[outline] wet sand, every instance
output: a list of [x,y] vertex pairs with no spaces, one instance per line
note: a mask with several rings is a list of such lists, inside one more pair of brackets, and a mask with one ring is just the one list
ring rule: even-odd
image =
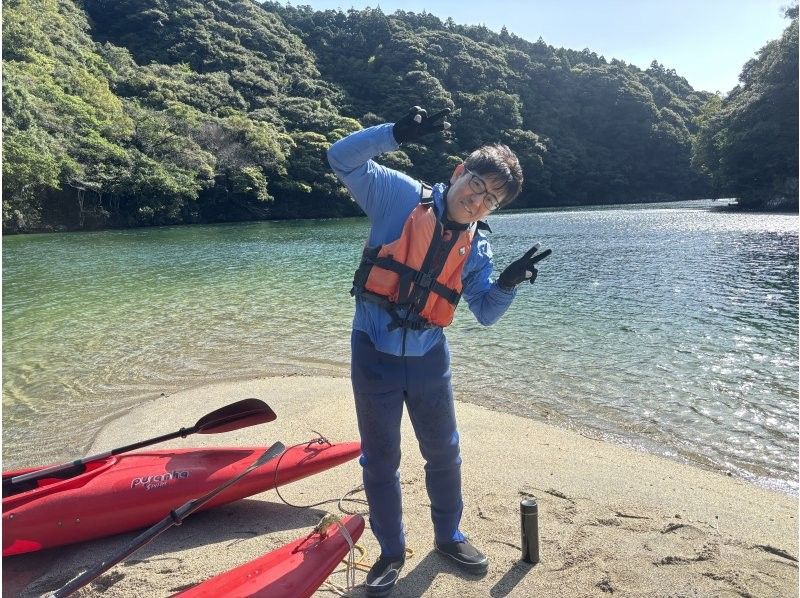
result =
[[[456,407],[462,441],[464,509],[462,529],[491,558],[488,574],[479,578],[460,573],[433,551],[431,522],[422,461],[408,418],[404,417],[401,479],[410,556],[392,596],[704,596],[796,597],[798,589],[798,553],[797,498],[736,479],[526,419],[459,402]],[[100,429],[91,454],[191,425],[205,413],[241,398],[256,397],[266,401],[279,416],[274,422],[219,435],[197,435],[164,443],[157,448],[270,445],[278,439],[288,446],[315,437],[314,429],[333,441],[358,440],[350,381],[344,378],[288,376],[216,384],[185,390],[143,405]],[[318,508],[298,509],[283,505],[274,490],[188,518],[181,527],[174,527],[80,592],[80,596],[165,596],[254,558],[309,532],[326,510],[338,512],[336,502]],[[136,534],[126,534],[82,544],[3,560],[3,596],[36,596],[51,591],[129,542]],[[280,491],[289,502],[306,504],[340,497],[361,483],[360,468],[356,460],[285,487]],[[534,495],[539,504],[541,562],[533,567],[520,562],[519,501]],[[378,556],[378,545],[368,528],[358,543],[366,552],[367,566]],[[366,512],[365,505],[347,504],[353,511]],[[343,572],[330,579],[344,585]],[[367,574],[358,570],[356,578],[360,584]],[[318,596],[334,596],[330,591],[320,590]],[[364,596],[363,588],[357,588],[352,595]]]

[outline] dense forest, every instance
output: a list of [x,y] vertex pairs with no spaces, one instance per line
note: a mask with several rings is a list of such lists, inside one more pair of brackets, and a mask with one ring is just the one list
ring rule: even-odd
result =
[[743,207],[797,210],[798,176],[798,22],[796,5],[786,13],[790,23],[780,39],[770,42],[742,69],[740,84],[726,97],[695,90],[678,74],[654,61],[646,70],[584,50],[557,48],[479,26],[465,26],[425,13],[397,12],[388,16],[379,9],[329,11],[249,0],[3,0],[3,231],[61,230],[243,220],[349,216],[361,213],[327,167],[325,152],[330,143],[362,127],[397,119],[413,105],[453,109],[451,132],[427,146],[410,144],[380,159],[430,183],[445,179],[455,164],[481,143],[502,140],[518,153],[526,175],[525,189],[514,207],[577,205],[736,196]]

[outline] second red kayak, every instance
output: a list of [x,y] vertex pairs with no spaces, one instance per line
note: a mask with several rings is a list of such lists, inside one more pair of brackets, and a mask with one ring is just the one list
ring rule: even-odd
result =
[[[218,598],[223,596],[227,598],[308,598],[315,592],[349,551],[349,544],[341,529],[334,523],[324,530],[306,536],[245,564],[211,578],[174,596],[173,598]],[[353,543],[359,539],[364,529],[364,520],[359,514],[343,518],[341,522]]]
[[[241,472],[257,459],[267,447],[242,447],[236,448],[181,449],[151,451],[118,455],[87,464],[84,472],[68,479],[46,478],[38,481],[35,488],[2,499],[3,556],[25,553],[143,528],[158,522],[173,509],[214,489]],[[353,459],[360,454],[360,444],[356,442],[333,444],[313,442],[286,450],[282,456],[267,463],[215,497],[203,509],[219,506],[317,473]],[[4,480],[31,470],[22,470],[3,473]]]

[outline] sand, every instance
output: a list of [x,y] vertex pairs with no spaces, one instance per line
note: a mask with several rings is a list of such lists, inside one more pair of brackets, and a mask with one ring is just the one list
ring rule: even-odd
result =
[[[798,498],[761,488],[744,481],[602,441],[530,420],[463,403],[456,403],[462,441],[464,509],[462,528],[491,559],[488,574],[478,578],[461,573],[432,550],[432,529],[421,458],[410,423],[404,418],[401,479],[410,556],[392,596],[554,596],[729,596],[796,597],[798,589]],[[308,532],[327,509],[338,513],[335,502],[322,508],[298,509],[283,505],[273,490],[187,519],[79,592],[81,596],[160,597],[254,558]],[[221,435],[197,435],[165,443],[158,448],[201,446],[238,446],[269,445],[278,439],[288,445],[313,438],[317,430],[333,441],[358,439],[349,379],[291,376],[217,384],[185,390],[143,405],[99,430],[91,453],[187,427],[208,411],[242,398],[257,397],[267,402],[279,416],[274,422]],[[3,596],[35,596],[57,588],[84,569],[125,545],[135,534],[126,534],[101,540],[3,560]],[[360,465],[355,461],[283,488],[282,493],[288,501],[304,504],[341,496],[361,483]],[[541,562],[533,567],[520,562],[519,501],[532,494],[538,500]],[[368,565],[378,556],[378,544],[367,528],[360,541]],[[330,579],[343,585],[345,575],[337,573]],[[350,509],[364,512],[367,506],[350,504]],[[357,571],[357,582],[362,583],[366,573]],[[364,596],[363,588],[357,588],[352,595]],[[317,596],[335,596],[322,589]]]

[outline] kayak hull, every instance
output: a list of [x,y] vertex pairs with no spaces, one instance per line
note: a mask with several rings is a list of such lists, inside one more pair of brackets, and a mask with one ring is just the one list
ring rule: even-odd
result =
[[[10,556],[93,539],[150,526],[164,518],[173,509],[218,487],[243,471],[261,455],[268,447],[232,447],[222,448],[161,450],[117,455],[88,465],[85,473],[66,479],[48,478],[40,481],[36,489],[3,498],[3,556]],[[266,463],[204,505],[203,510],[235,501],[325,470],[357,457],[360,453],[360,444],[356,442],[333,444],[313,442],[288,449],[282,456]],[[4,480],[22,472],[3,473]]]
[[[303,537],[245,564],[220,574],[178,594],[174,598],[251,598],[308,598],[314,593],[348,553],[349,544],[337,525],[333,523],[323,534],[317,533]],[[364,529],[364,519],[358,514],[341,519],[353,543],[359,539]]]

